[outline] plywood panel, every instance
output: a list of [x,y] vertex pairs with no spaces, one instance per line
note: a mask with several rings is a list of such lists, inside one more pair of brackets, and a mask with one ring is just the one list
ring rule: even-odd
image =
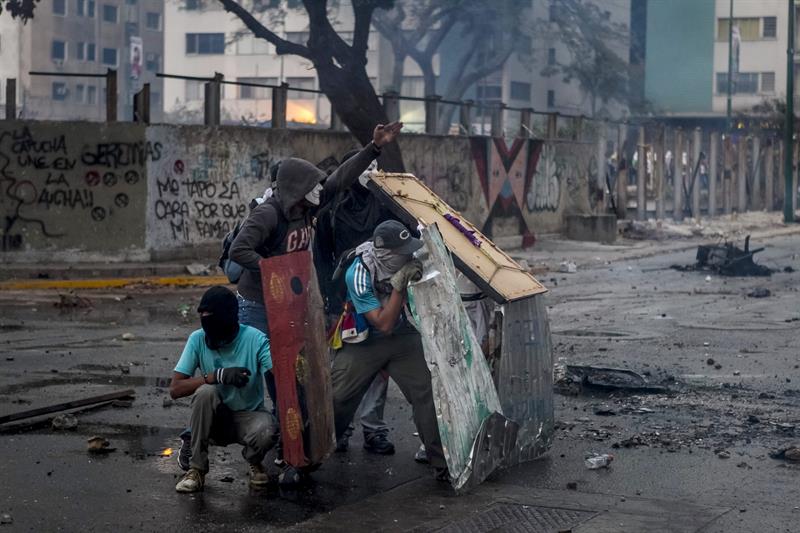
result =
[[[523,269],[510,257],[496,246],[457,211],[453,209],[426,186],[411,174],[377,173],[373,180],[374,187],[391,201],[391,206],[407,222],[419,221],[426,225],[436,224],[448,249],[454,254],[456,266],[484,291],[499,302],[514,301],[547,291],[530,273]],[[464,229],[458,228],[452,219],[457,219]],[[465,231],[474,238],[469,238]]]

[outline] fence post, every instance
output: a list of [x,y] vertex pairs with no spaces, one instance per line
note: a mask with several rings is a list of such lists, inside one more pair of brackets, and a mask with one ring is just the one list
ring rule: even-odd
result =
[[399,93],[392,91],[383,92],[383,107],[389,121],[390,122],[398,121],[400,116],[399,101]]
[[434,135],[438,133],[437,129],[438,118],[439,102],[442,97],[438,95],[428,95],[425,99],[425,103],[424,107],[425,111],[425,133]]
[[798,160],[800,156],[799,150],[800,146],[795,139],[793,142],[792,148],[793,152],[792,177],[791,180],[791,211],[793,216],[797,209],[798,174]]
[[[700,185],[701,183],[699,165],[700,164],[702,141],[702,132],[700,127],[696,127],[693,133],[692,166],[691,170],[693,179],[692,184],[691,196],[692,202],[692,216],[699,221],[700,218]],[[694,172],[697,168],[697,173]]]
[[674,141],[673,160],[674,164],[673,177],[673,220],[678,221],[683,220],[683,184],[684,178],[683,173],[684,169],[683,162],[683,129],[677,128],[674,135]]
[[[616,180],[616,204],[617,218],[621,220],[625,219],[627,214],[627,194],[628,170],[629,162],[625,150],[625,145],[627,141],[627,132],[628,126],[627,122],[623,122],[618,129],[617,167],[618,169]],[[549,127],[549,115],[548,117],[548,129]]]
[[716,132],[711,132],[709,138],[709,164],[708,207],[708,216],[712,217],[716,215],[717,207],[716,197],[717,191],[718,163],[718,152],[719,134]]
[[5,116],[6,120],[13,120],[17,118],[16,105],[16,78],[8,78],[6,84],[6,93]]
[[139,123],[150,124],[150,83],[145,83],[142,89],[134,95],[133,106],[133,121]]
[[285,82],[282,82],[279,87],[272,88],[272,113],[271,128],[286,128],[286,119],[287,97],[289,85]]
[[461,127],[464,131],[464,135],[470,135],[472,131],[472,113],[474,102],[473,100],[464,100],[460,106],[459,111],[459,122]]
[[779,210],[783,210],[785,191],[784,182],[785,184],[785,178],[781,179],[783,174],[782,170],[785,154],[785,143],[781,138],[778,142],[778,151],[779,153],[778,158],[779,164],[777,174],[779,179],[778,182],[778,186],[775,191],[776,199],[776,205],[780,206]]
[[491,126],[490,135],[493,137],[504,137],[504,111],[506,107],[506,104],[501,102],[492,108],[491,121]]
[[639,127],[638,146],[637,189],[637,220],[646,220],[646,188],[647,166],[647,152],[645,143],[646,139],[646,133],[644,125]]
[[581,139],[582,135],[583,125],[583,121],[584,119],[583,115],[578,115],[573,118],[573,140],[577,141]]
[[596,146],[597,150],[596,159],[596,184],[598,189],[601,193],[598,203],[599,208],[601,213],[604,213],[607,205],[607,196],[606,171],[607,167],[606,160],[606,148],[607,150],[606,129],[607,125],[604,121],[599,124],[599,132]]
[[747,159],[748,139],[746,136],[742,135],[739,140],[738,160],[737,171],[737,209],[739,213],[744,213],[747,209],[747,198],[746,194],[747,180]]
[[547,118],[547,126],[546,130],[548,139],[556,139],[558,135],[557,131],[558,113],[548,113]]
[[656,220],[663,220],[665,213],[664,192],[665,170],[666,138],[666,127],[662,125],[659,129],[658,135],[657,152],[654,153],[654,166],[656,197]]
[[331,105],[331,118],[330,131],[343,131],[344,127],[343,123],[337,112],[336,112]]
[[532,137],[532,118],[533,108],[525,108],[521,110],[520,124],[520,128],[518,136],[524,138],[528,138]]
[[750,208],[755,211],[762,209],[761,190],[761,165],[762,161],[761,154],[761,139],[757,136],[753,136],[753,154],[752,187],[751,191]]
[[772,211],[774,208],[774,183],[773,179],[774,159],[774,139],[768,139],[765,149],[765,179],[764,202],[764,206],[767,211]]
[[117,71],[113,69],[107,69],[106,76],[106,122],[117,122]]
[[214,77],[211,81],[204,84],[204,124],[208,126],[216,126],[220,124],[221,120],[221,82],[224,76],[216,71]]

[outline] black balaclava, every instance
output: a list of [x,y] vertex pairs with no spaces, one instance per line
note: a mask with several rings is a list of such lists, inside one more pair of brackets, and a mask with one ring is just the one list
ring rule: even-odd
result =
[[233,341],[238,333],[239,329],[238,314],[238,302],[236,296],[228,289],[222,286],[214,286],[205,292],[197,309],[198,313],[209,313],[200,317],[202,328],[205,333],[205,342],[208,347],[215,350]]

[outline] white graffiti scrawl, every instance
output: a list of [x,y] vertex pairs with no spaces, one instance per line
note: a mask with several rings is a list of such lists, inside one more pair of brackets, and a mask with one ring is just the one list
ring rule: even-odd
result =
[[564,165],[556,159],[555,147],[545,144],[542,148],[537,166],[526,199],[526,205],[529,212],[544,211],[555,211],[559,208],[561,193],[561,181]]

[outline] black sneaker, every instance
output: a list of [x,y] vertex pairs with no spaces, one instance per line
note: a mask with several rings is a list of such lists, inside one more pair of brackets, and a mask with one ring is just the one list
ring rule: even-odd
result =
[[383,455],[391,455],[395,453],[395,448],[393,443],[388,440],[386,435],[382,433],[376,433],[365,437],[364,438],[364,449],[371,453]]
[[191,433],[185,432],[180,435],[181,444],[177,456],[177,461],[180,468],[184,471],[188,471],[190,468],[190,461],[192,456],[191,443]]
[[450,483],[450,476],[449,469],[446,467],[437,468],[434,469],[434,479],[439,482],[443,482]]

